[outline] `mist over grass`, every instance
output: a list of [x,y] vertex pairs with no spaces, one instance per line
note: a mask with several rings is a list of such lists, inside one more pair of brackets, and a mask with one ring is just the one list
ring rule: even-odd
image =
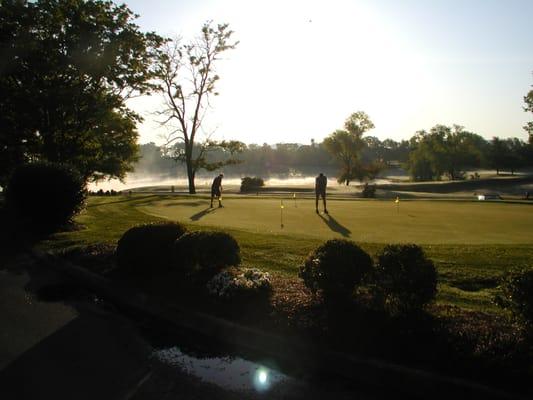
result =
[[[178,188],[187,186],[188,182],[186,177],[177,177],[169,175],[151,174],[138,174],[135,173],[127,175],[123,183],[117,179],[107,180],[96,183],[91,183],[88,189],[92,191],[105,190],[112,190],[120,191],[145,187],[168,186],[170,191],[171,186]],[[314,187],[316,176],[287,176],[280,174],[265,178],[265,186],[300,187],[298,186]],[[214,178],[219,172],[213,172],[213,175],[204,175],[200,176],[195,179],[196,186],[200,189],[210,187]],[[240,186],[242,177],[229,175],[224,177],[222,184],[227,187],[231,186],[236,187]],[[338,184],[335,177],[328,177],[328,187],[340,187],[344,185]],[[390,179],[384,178],[372,182],[376,183],[390,183]],[[351,185],[356,186],[361,183],[356,182]]]

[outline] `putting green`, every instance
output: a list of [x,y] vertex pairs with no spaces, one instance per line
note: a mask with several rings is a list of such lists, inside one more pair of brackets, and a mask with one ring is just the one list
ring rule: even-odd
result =
[[[253,232],[304,235],[322,238],[344,237],[360,242],[380,243],[411,242],[422,244],[533,244],[533,206],[525,204],[447,201],[401,201],[398,209],[394,201],[328,200],[329,215],[315,213],[313,199],[283,199],[284,208],[280,209],[280,198],[248,198],[228,197],[223,200],[224,207],[211,209],[207,198],[164,197],[137,206],[142,212],[163,218],[201,225],[236,229]],[[283,210],[283,229],[281,225],[281,214]]]

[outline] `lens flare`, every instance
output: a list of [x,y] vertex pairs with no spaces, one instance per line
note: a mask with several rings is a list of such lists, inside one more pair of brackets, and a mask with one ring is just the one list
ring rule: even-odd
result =
[[261,384],[265,384],[267,381],[268,375],[266,371],[260,371],[258,375],[258,379]]

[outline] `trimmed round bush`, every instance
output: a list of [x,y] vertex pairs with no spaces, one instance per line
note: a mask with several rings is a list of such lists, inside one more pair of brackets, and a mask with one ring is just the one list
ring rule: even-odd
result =
[[413,244],[386,245],[378,256],[374,277],[377,292],[386,307],[395,312],[407,313],[419,310],[435,299],[437,288],[437,273],[432,261],[426,257],[421,247]]
[[236,240],[230,235],[224,232],[210,231],[197,231],[187,233],[180,237],[174,244],[174,263],[180,264],[200,281],[207,281],[223,269],[230,266],[237,266],[240,262],[240,249]]
[[356,244],[351,241],[343,239],[335,239],[327,241],[309,254],[300,270],[299,275],[303,280],[306,286],[314,293],[320,290],[326,300],[346,300],[350,298],[356,286],[360,284],[365,277],[371,272],[373,263],[371,257]]
[[186,232],[186,228],[181,224],[177,222],[162,222],[141,225],[133,227],[124,233],[118,242],[116,253],[119,270],[137,277],[145,277],[164,272],[169,271],[171,267],[173,243]]
[[497,302],[499,305],[510,310],[514,315],[519,320],[529,329],[533,329],[533,270],[522,270],[509,273],[504,278],[501,286],[503,293],[503,297],[498,297]]
[[71,220],[84,206],[87,194],[84,181],[78,172],[73,168],[67,165],[42,162],[37,162],[20,166],[15,169],[8,182],[5,195],[6,206],[16,220],[31,230],[40,233],[49,233],[54,231]]

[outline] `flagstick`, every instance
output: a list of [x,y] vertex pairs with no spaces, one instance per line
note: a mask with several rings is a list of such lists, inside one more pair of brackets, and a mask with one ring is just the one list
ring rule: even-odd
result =
[[294,203],[294,207],[297,208],[296,197],[296,193],[293,193]]
[[397,215],[399,215],[399,211],[400,201],[398,196],[395,201],[395,202],[397,206]]
[[283,223],[283,210],[284,206],[283,204],[283,200],[281,200],[280,207],[280,220],[282,230],[284,226]]

